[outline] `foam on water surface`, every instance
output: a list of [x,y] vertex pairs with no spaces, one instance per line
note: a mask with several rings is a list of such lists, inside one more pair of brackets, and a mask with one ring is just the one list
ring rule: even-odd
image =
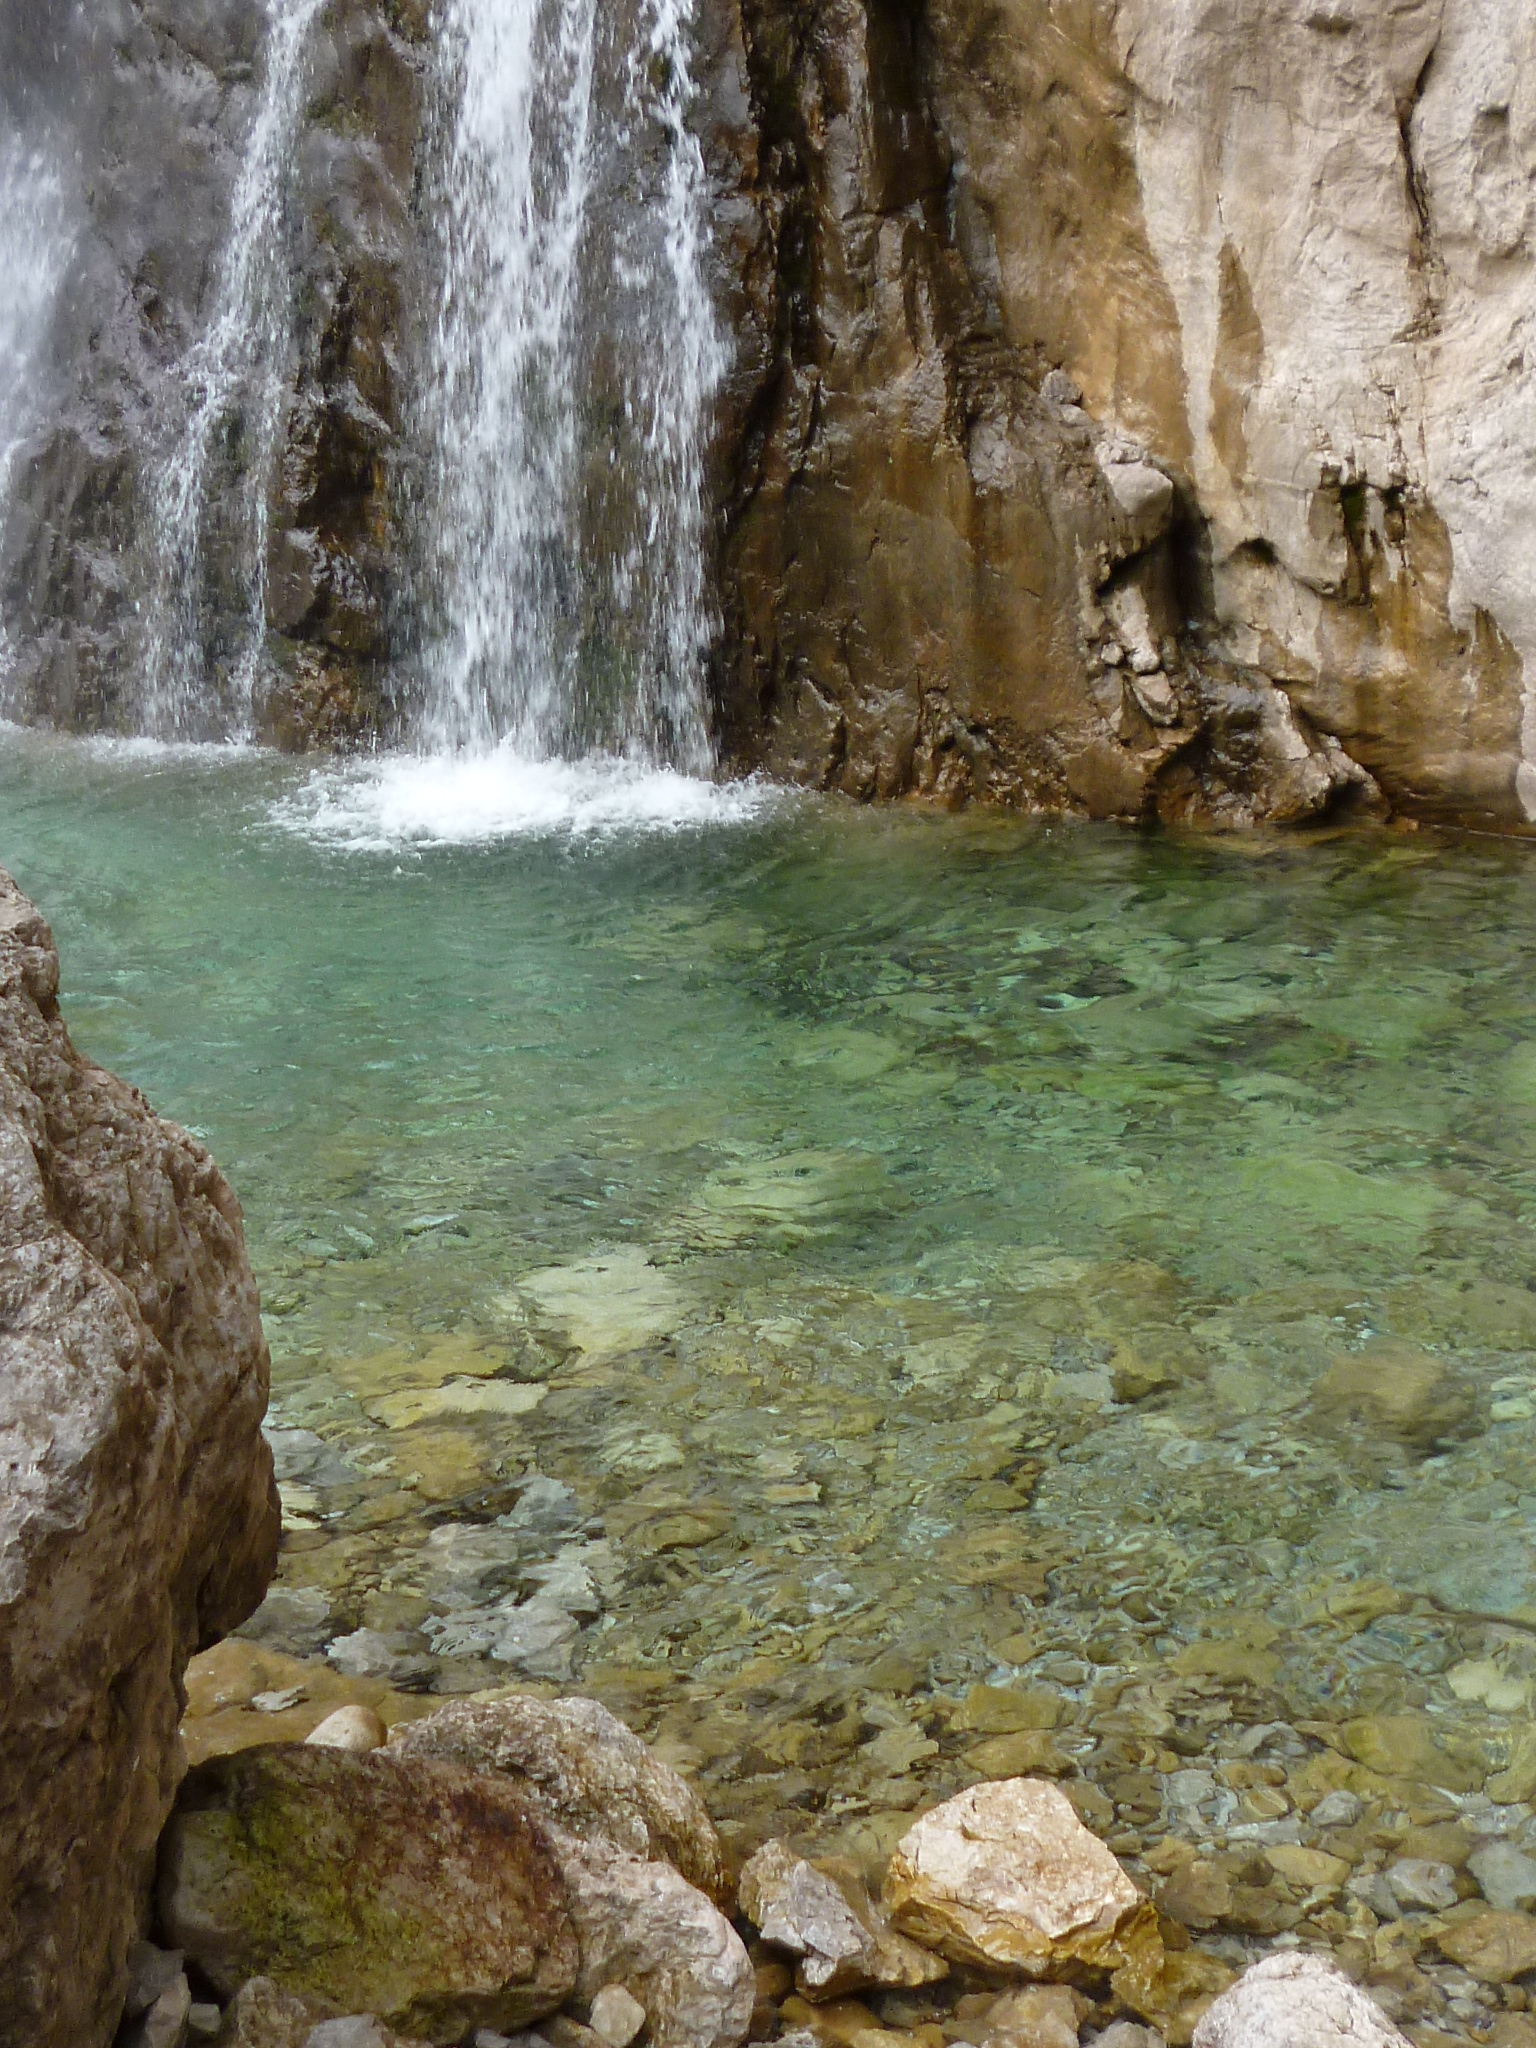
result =
[[748,822],[781,798],[762,783],[718,783],[602,755],[575,762],[532,759],[507,746],[483,754],[400,754],[318,771],[300,788],[274,801],[268,814],[280,828],[310,840],[368,853],[408,847],[471,846],[524,837],[663,833]]

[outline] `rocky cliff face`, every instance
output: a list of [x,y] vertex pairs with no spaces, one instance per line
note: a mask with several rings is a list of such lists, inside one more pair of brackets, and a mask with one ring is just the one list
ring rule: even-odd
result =
[[270,1454],[260,1434],[269,1365],[236,1200],[206,1153],[181,1131],[156,1119],[136,1092],[77,1055],[58,1013],[58,957],[44,920],[0,872],[0,1841],[0,2043],[85,2048],[111,2040],[122,2007],[126,1955],[149,1891],[157,1839],[180,1778],[181,1677],[190,1656],[255,1610],[275,1564],[279,1514]]
[[1375,795],[1420,814],[1515,827],[1536,817],[1530,706],[1536,588],[1524,566],[1536,531],[1536,269],[1536,7],[1419,0],[1387,10],[1286,0],[934,0],[920,9],[880,0],[814,9],[744,0],[743,33],[758,152],[741,160],[762,223],[751,304],[771,362],[750,403],[724,557],[727,728],[739,757],[857,793],[962,789],[1103,811],[1202,818],[1299,817]]
[[[1306,818],[1364,805],[1517,830],[1536,820],[1536,364],[1536,0],[1337,0],[700,0],[699,125],[715,185],[715,276],[736,349],[716,442],[716,722],[726,760],[866,797],[924,792],[1202,822]],[[267,549],[266,632],[282,680],[260,711],[265,731],[291,745],[390,728],[392,657],[409,639],[410,385],[430,293],[419,204],[431,31],[407,0],[331,0],[321,9],[291,196],[298,289]],[[121,2],[85,54],[91,135],[134,127],[148,144],[101,158],[54,342],[66,372],[58,419],[31,444],[7,538],[3,593],[31,714],[91,725],[119,717],[144,437],[201,316],[252,84],[254,0]],[[32,103],[54,91],[38,51],[21,50]],[[226,623],[215,580],[206,611],[211,667]]]
[[[0,117],[62,172],[56,236],[67,255],[41,362],[31,368],[40,399],[14,462],[0,568],[0,603],[12,653],[10,712],[78,729],[134,729],[142,714],[144,629],[164,527],[155,478],[173,456],[200,373],[195,350],[215,317],[235,184],[259,99],[269,9],[254,0],[112,0],[87,11],[59,4],[21,11],[0,33]],[[333,744],[389,723],[385,675],[405,541],[400,517],[408,492],[399,455],[409,395],[406,361],[424,293],[409,205],[423,114],[424,9],[411,0],[327,0],[306,35],[303,118],[289,148],[284,237],[292,300],[282,306],[282,416],[270,476],[254,481],[267,648],[277,680],[256,705],[258,729],[285,745]],[[218,730],[248,608],[252,447],[238,426],[222,430],[211,450],[196,621],[211,731]]]

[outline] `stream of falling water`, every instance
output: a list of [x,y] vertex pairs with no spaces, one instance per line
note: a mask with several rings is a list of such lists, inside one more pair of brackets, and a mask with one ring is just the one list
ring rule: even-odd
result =
[[[233,190],[230,231],[220,264],[208,325],[185,364],[185,407],[151,483],[149,534],[155,556],[146,608],[144,730],[158,737],[226,737],[246,730],[264,639],[268,483],[280,421],[291,312],[284,214],[286,176],[302,106],[306,39],[323,0],[271,0],[265,68],[256,114]],[[208,630],[209,584],[213,572],[232,578],[245,628],[229,643]]]
[[432,455],[422,526],[427,637],[420,739],[430,749],[481,750],[504,742],[535,760],[607,752],[700,773],[711,763],[700,673],[707,634],[703,457],[709,410],[726,361],[704,274],[705,165],[685,119],[694,94],[686,0],[607,6],[600,0],[450,0],[446,10],[435,216],[442,236],[442,292],[423,410]]
[[[38,416],[41,399],[38,370],[54,302],[72,250],[61,178],[51,159],[20,134],[0,139],[0,272],[7,284],[0,301],[0,528],[9,501],[11,472],[26,436]],[[4,708],[9,656],[5,626],[0,620],[0,708]]]

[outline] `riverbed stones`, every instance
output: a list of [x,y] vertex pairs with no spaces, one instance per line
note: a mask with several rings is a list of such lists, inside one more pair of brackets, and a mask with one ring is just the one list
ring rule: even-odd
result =
[[1441,1953],[1466,1969],[1470,1975],[1487,1984],[1501,1985],[1536,1969],[1536,1919],[1522,1912],[1488,1910],[1444,1930],[1436,1938]]
[[1356,1425],[1425,1453],[1468,1425],[1472,1405],[1442,1360],[1417,1347],[1393,1339],[1373,1338],[1355,1353],[1339,1358],[1316,1384],[1313,1399],[1318,1412],[1336,1422]]
[[1163,1957],[1153,1909],[1110,1852],[1082,1823],[1059,1788],[1041,1780],[1017,1779],[973,1787],[925,1815],[899,1842],[887,1872],[883,1900],[897,1929],[958,1964],[1015,1969],[1028,1977],[1047,1978],[1086,1969],[1148,1977],[1160,1971]]
[[58,1010],[59,959],[45,919],[0,871],[0,1845],[0,2041],[36,2048],[101,2048],[116,2029],[158,1836],[176,1785],[180,1680],[192,1653],[242,1621],[258,1605],[274,1564],[280,1516],[270,1454],[260,1435],[269,1361],[236,1198],[207,1153],[184,1132],[154,1116],[140,1094],[76,1053]]
[[720,1841],[702,1801],[688,1784],[599,1702],[579,1697],[552,1700],[516,1695],[493,1702],[457,1702],[396,1733],[391,1752],[403,1759],[432,1758],[513,1780],[540,1811],[577,1838],[605,1840],[635,1857],[670,1861],[688,1882],[717,1900],[725,1895],[725,1873]]
[[1192,2048],[1409,2048],[1406,2040],[1369,1997],[1336,1967],[1319,1957],[1300,1954],[1276,1954],[1253,1966],[1212,2004],[1195,2029]]
[[770,1840],[745,1865],[737,1888],[740,1908],[766,1941],[798,1958],[795,1980],[799,1991],[810,2000],[830,1999],[874,1986],[913,1987],[937,1980],[948,1973],[944,1960],[901,1936],[865,1892],[851,1866],[836,1875],[795,1855],[779,1840]]
[[579,1956],[565,1884],[544,1823],[514,1786],[421,1757],[404,1763],[384,1751],[365,1756],[298,1745],[245,1751],[204,1764],[185,1781],[162,1846],[158,1890],[159,1927],[221,1996],[230,1997],[249,1977],[269,1976],[286,1992],[319,2001],[333,2012],[371,2012],[398,2032],[435,2042],[452,2042],[477,2025],[513,2030],[558,2008],[575,1985]]

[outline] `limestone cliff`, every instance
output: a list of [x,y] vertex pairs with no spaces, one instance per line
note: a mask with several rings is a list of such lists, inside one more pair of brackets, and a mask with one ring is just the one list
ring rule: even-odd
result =
[[237,1203],[209,1156],[183,1132],[153,1116],[138,1093],[76,1054],[58,1012],[58,957],[44,919],[0,872],[0,1843],[0,2042],[11,2048],[94,2048],[111,2040],[122,2008],[127,1950],[147,1899],[157,1840],[180,1778],[181,1679],[189,1657],[253,1612],[273,1571],[280,1520],[270,1453],[260,1433],[269,1367]]
[[740,757],[857,792],[960,787],[1105,811],[1194,817],[1301,816],[1381,790],[1406,811],[1510,827],[1536,819],[1536,576],[1536,336],[1536,7],[1528,0],[1413,0],[1390,9],[1277,0],[852,0],[832,9],[743,0],[743,36],[759,149],[743,162],[769,252],[754,303],[772,361],[750,407],[725,551],[727,726]]

